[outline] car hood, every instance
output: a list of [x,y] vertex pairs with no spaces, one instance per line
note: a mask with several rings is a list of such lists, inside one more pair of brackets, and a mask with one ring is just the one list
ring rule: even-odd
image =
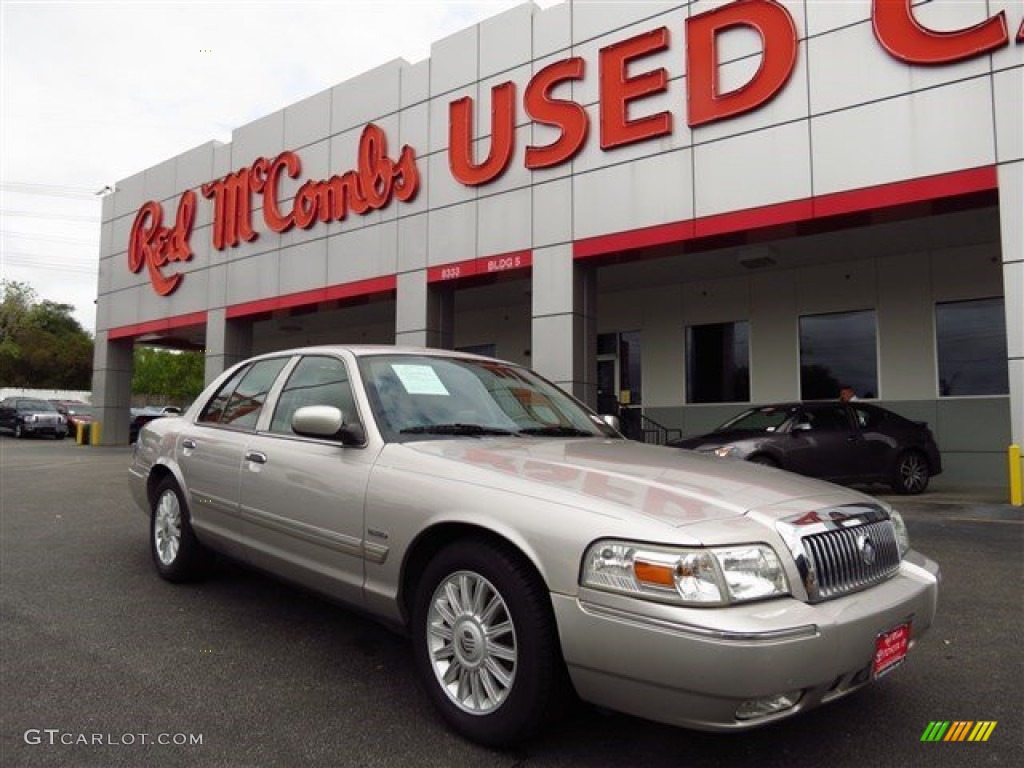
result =
[[725,445],[744,441],[761,439],[772,435],[773,433],[750,430],[728,430],[724,431],[717,431],[697,436],[674,440],[670,443],[671,447],[695,450],[710,450]]
[[[741,516],[755,510],[772,518],[844,503],[863,502],[866,496],[831,484],[770,468],[625,440],[528,438],[469,439],[422,441],[388,445],[379,461],[400,470],[428,474],[442,480],[483,486],[591,510],[596,513],[623,518],[638,514],[674,526],[680,526]],[[782,510],[777,516],[770,509]]]

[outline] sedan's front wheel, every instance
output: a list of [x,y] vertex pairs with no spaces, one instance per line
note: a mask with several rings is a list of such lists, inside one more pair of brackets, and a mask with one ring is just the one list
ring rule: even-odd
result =
[[151,552],[156,569],[161,577],[172,582],[182,582],[192,580],[202,575],[209,560],[209,555],[196,538],[191,526],[188,511],[177,483],[169,477],[161,482],[154,496],[150,536]]
[[413,635],[416,664],[431,698],[452,727],[467,738],[489,746],[508,746],[529,737],[555,713],[565,701],[568,684],[548,595],[542,581],[522,558],[506,547],[479,540],[463,540],[447,546],[430,562],[418,582],[413,613]]

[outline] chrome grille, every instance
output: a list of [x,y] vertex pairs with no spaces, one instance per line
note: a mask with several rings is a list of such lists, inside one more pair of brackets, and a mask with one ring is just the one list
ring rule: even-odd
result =
[[899,551],[892,524],[887,520],[850,528],[828,531],[803,538],[804,548],[808,558],[816,594],[809,594],[812,600],[826,600],[861,589],[889,578],[898,570],[900,563]]
[[787,544],[796,562],[809,602],[814,603],[831,599],[863,589],[887,579],[899,570],[901,558],[894,528],[885,509],[875,504],[857,504],[818,510],[777,522],[777,529]]

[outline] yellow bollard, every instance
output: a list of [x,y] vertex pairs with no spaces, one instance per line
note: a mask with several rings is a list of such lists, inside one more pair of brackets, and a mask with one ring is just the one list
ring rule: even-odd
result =
[[1024,506],[1024,491],[1022,491],[1022,455],[1020,446],[1012,444],[1009,449],[1010,504],[1016,506]]
[[93,421],[90,425],[90,435],[91,445],[96,446],[100,445],[101,426],[99,421]]
[[76,434],[75,439],[76,445],[81,445],[88,444],[88,437],[89,433],[88,429],[88,425],[80,422],[81,423],[76,424]]

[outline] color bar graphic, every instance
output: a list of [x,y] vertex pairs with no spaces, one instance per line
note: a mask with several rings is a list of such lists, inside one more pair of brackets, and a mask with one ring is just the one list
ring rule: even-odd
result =
[[978,742],[988,741],[998,721],[931,721],[926,728],[920,739],[923,742],[936,742],[940,741],[953,742],[971,741]]

